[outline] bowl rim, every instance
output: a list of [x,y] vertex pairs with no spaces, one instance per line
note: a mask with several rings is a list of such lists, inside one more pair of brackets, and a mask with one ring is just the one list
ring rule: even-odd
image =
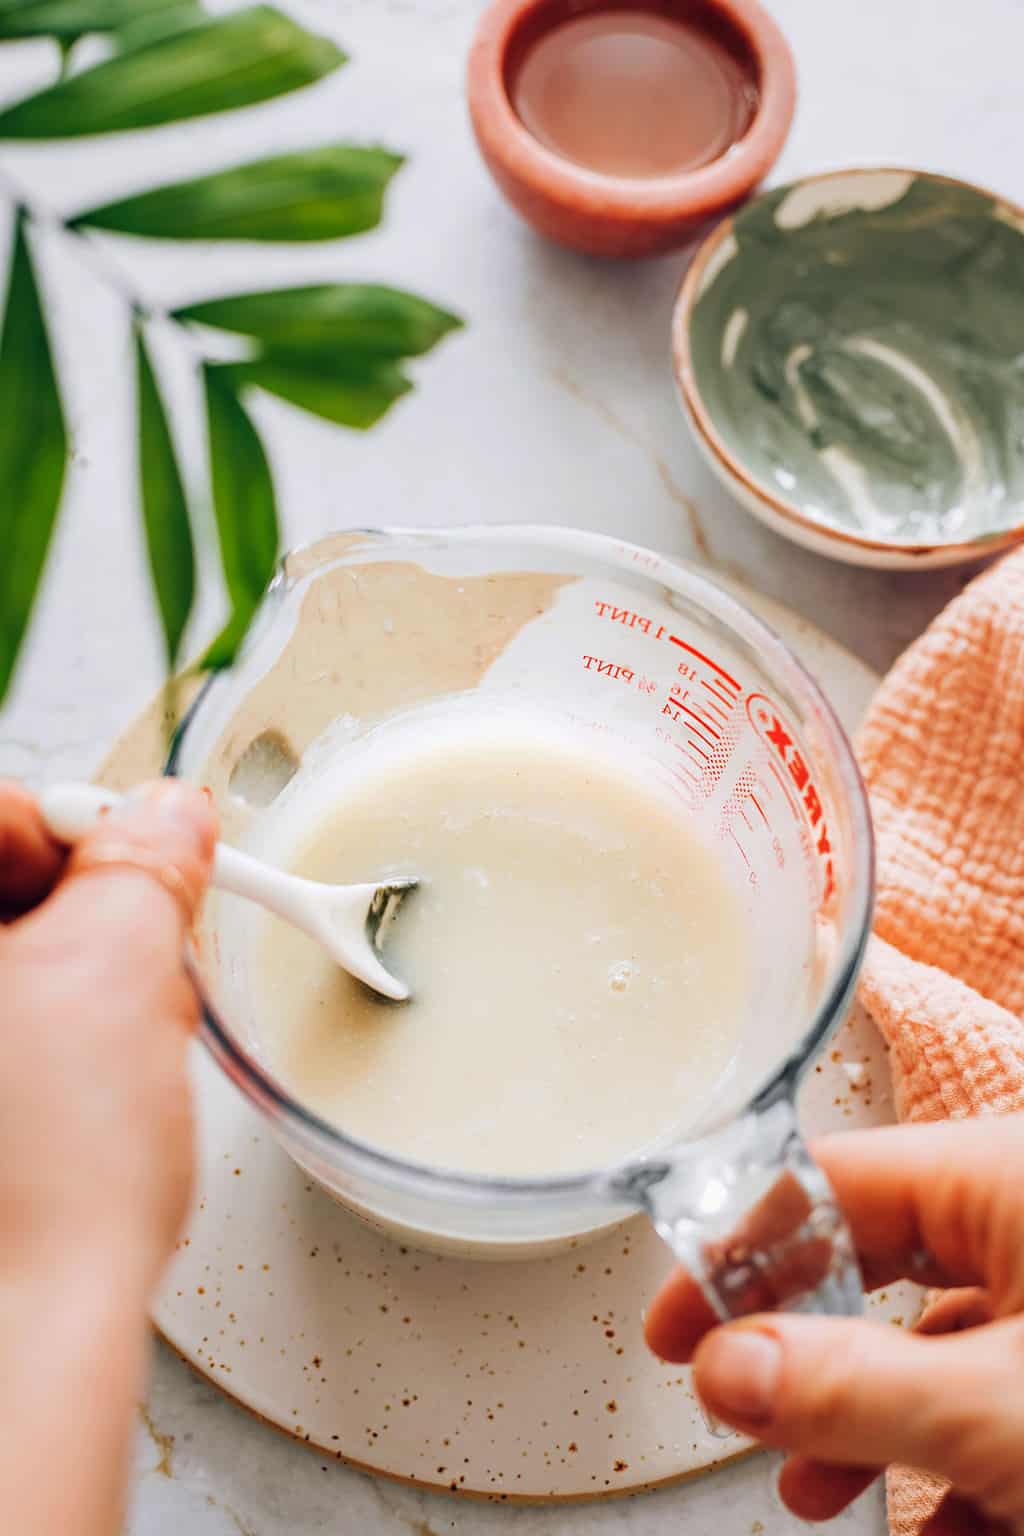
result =
[[[798,506],[757,481],[720,435],[699,391],[690,346],[690,322],[706,269],[724,242],[732,236],[736,220],[754,204],[724,219],[702,240],[682,281],[673,308],[671,331],[673,373],[691,425],[727,480],[735,480],[745,492],[794,527],[793,537],[810,534],[868,552],[905,557],[908,563],[943,554],[951,565],[958,558],[965,562],[997,553],[1024,539],[1024,508],[1017,522],[1009,528],[958,541],[913,542],[874,538],[838,528],[805,514]],[[1010,212],[1024,230],[1024,206],[979,183],[924,169],[886,163],[843,167],[821,172],[812,172],[766,190],[761,197],[847,177],[900,175],[952,186],[979,193]]]
[[749,46],[759,73],[759,99],[747,131],[725,152],[706,164],[674,175],[645,178],[611,177],[558,155],[533,136],[515,111],[506,86],[505,66],[510,45],[522,21],[552,4],[554,0],[493,0],[479,20],[466,67],[467,96],[471,120],[483,150],[536,197],[611,222],[627,220],[651,226],[688,216],[711,216],[746,195],[777,159],[791,126],[796,100],[796,70],[790,47],[778,24],[757,0],[707,0],[740,33]]
[[[615,536],[554,524],[470,524],[423,529],[395,524],[344,530],[382,547],[482,543],[496,546],[525,544],[547,555],[581,556],[620,570],[638,570],[654,579],[646,563],[653,555],[661,580],[681,593],[696,588],[708,612],[749,642],[755,639],[793,691],[812,707],[835,761],[853,826],[852,907],[826,993],[812,1011],[804,1030],[757,1086],[736,1118],[791,1092],[800,1075],[845,1017],[871,932],[875,892],[875,840],[867,792],[850,738],[822,687],[785,641],[762,619],[715,582],[703,568]],[[344,1165],[393,1190],[438,1196],[468,1208],[498,1201],[507,1208],[544,1200],[591,1198],[608,1177],[646,1160],[643,1154],[609,1165],[557,1174],[524,1176],[478,1174],[422,1163],[388,1151],[342,1130],[300,1102],[223,1020],[204,983],[194,951],[189,946],[185,965],[201,1005],[200,1039],[219,1068],[251,1104],[273,1122],[285,1123],[290,1138],[312,1156],[337,1155]],[[295,556],[333,550],[336,534],[328,533],[284,553],[245,647],[273,619],[290,585],[289,563]],[[228,673],[213,673],[203,684],[174,731],[163,772],[172,777],[182,774],[182,751],[195,721]]]

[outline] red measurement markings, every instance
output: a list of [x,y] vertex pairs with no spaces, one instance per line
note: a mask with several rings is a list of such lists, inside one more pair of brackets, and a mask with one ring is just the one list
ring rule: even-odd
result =
[[635,564],[641,564],[647,569],[653,571],[661,567],[662,561],[660,556],[646,551],[619,544],[615,550],[620,557],[628,557]]
[[667,631],[665,627],[646,615],[608,601],[594,599],[595,615],[605,620],[639,632],[657,641],[666,639],[713,673],[710,679],[702,677],[692,664],[679,662],[678,672],[692,682],[699,681],[714,702],[706,701],[707,707],[723,722],[727,721],[728,715],[744,692],[741,683],[721,665],[706,654],[680,637]]
[[674,694],[673,699],[686,714],[701,727],[702,732],[709,735],[717,741],[721,739],[721,732],[712,725],[692,708]]
[[615,681],[621,681],[628,686],[632,684],[636,676],[635,672],[630,668],[586,653],[581,659],[584,669],[593,672],[598,676],[603,676]]
[[723,703],[730,711],[734,706],[732,700],[721,693],[705,679],[701,679],[701,684],[716,702],[707,705],[712,710],[724,721],[728,720],[728,715],[722,708]]
[[800,803],[775,762],[770,760],[769,765],[773,774],[783,791],[785,797],[789,803],[791,809],[796,816],[800,816]]
[[698,792],[700,780],[681,767],[670,770],[670,777],[673,791],[686,801],[688,806],[692,808],[698,807],[700,799]]
[[[747,799],[756,811],[771,840],[771,850],[778,868],[784,870],[786,863],[785,852],[779,837],[775,834],[766,811],[752,788],[748,788],[746,794]],[[770,801],[774,798],[771,788],[756,772],[754,778],[766,800]],[[806,832],[801,823],[801,833],[806,839]],[[796,813],[799,817],[799,808],[795,807]]]
[[702,652],[678,637],[670,634],[668,638],[673,643],[712,669],[737,695],[742,692],[741,684],[722,667]]
[[[828,901],[836,888],[831,844],[820,797],[811,777],[810,770],[790,730],[784,724],[774,704],[765,695],[755,694],[747,699],[747,711],[752,724],[772,755],[769,760],[775,775],[792,803],[792,786],[796,789],[804,813],[810,823],[815,849],[820,859],[824,886],[823,901]],[[791,784],[787,784],[786,778],[779,769],[779,764],[784,766]]]
[[[704,725],[704,727],[720,738],[721,733],[715,727],[715,723],[709,711],[701,706],[696,700],[693,700],[692,707]],[[723,716],[723,724],[727,722]]]
[[750,791],[749,798],[760,816],[765,826],[770,829],[770,824],[767,816],[756,796]]
[[708,681],[702,679],[702,683],[711,695],[730,710],[734,707],[735,699],[725,692],[724,688],[714,680]]
[[757,887],[760,882],[756,871],[751,864],[750,860],[742,844],[730,827],[727,834],[735,845],[749,872],[747,878],[750,885]]
[[722,741],[722,731],[718,731],[684,701],[689,695],[689,689],[680,694],[679,684],[672,684],[672,690],[662,710],[662,714],[668,714],[679,726],[683,723],[679,716],[679,710],[694,723],[686,728],[714,752],[716,742]]
[[[681,757],[686,757],[692,762],[696,761],[689,752],[688,745],[681,742],[669,731],[661,727],[656,727],[656,736],[669,746]],[[677,762],[671,770],[674,777],[684,776],[686,783],[696,789],[700,789],[702,785],[702,775],[694,772],[685,764]],[[701,765],[697,763],[698,770]]]
[[603,658],[585,653],[581,658],[583,668],[597,676],[620,682],[627,686],[634,686],[642,693],[650,695],[657,691],[657,683],[642,673],[638,675],[632,667]]
[[[671,695],[661,709],[661,715],[669,718],[676,724],[682,726],[686,733],[682,744],[694,761],[700,759],[698,766],[703,766],[714,775],[715,771],[714,762],[715,757],[721,759],[722,749],[707,735],[683,715],[697,720],[699,724],[703,724],[680,698]],[[711,751],[704,751],[705,746]]]
[[737,835],[734,823],[738,819],[749,834],[756,837],[758,829],[747,813],[747,804],[754,799],[753,786],[757,781],[757,775],[753,762],[748,762],[743,766],[727,799],[722,807],[719,830],[722,835],[728,835],[743,846]]
[[651,619],[632,610],[620,607],[605,601],[595,600],[595,608],[598,616],[631,629],[638,629],[644,634],[658,640],[662,639],[666,633],[664,626],[658,625]]

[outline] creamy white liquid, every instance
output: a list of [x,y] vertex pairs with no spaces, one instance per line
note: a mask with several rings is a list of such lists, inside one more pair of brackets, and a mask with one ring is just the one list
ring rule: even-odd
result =
[[630,775],[606,752],[534,723],[470,714],[396,736],[395,748],[365,752],[361,769],[323,752],[316,767],[301,772],[266,819],[261,851],[303,875],[327,881],[360,881],[416,872],[424,883],[406,902],[388,938],[385,961],[413,987],[410,1004],[384,1004],[342,973],[313,942],[265,914],[248,918],[245,965],[254,1031],[270,1067],[301,1101],[348,1133],[410,1159],[464,1171],[532,1175],[599,1166],[657,1141],[699,1115],[729,1072],[747,1003],[748,959],[738,900],[709,849],[689,830],[669,794]]

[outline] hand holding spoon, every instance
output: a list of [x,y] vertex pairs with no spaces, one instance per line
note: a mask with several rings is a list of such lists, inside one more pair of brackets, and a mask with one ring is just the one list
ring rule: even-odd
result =
[[[217,844],[211,883],[220,889],[256,902],[318,941],[340,966],[382,996],[397,1002],[409,999],[409,989],[385,968],[379,957],[383,939],[406,894],[419,883],[412,877],[379,884],[332,885],[288,874],[221,842]],[[99,818],[124,798],[115,792],[90,784],[62,784],[48,788],[39,795],[42,814],[53,837],[70,845],[83,838]]]

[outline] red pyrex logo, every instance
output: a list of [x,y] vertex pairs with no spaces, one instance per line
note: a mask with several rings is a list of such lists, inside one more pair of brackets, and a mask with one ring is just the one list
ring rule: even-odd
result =
[[812,830],[812,842],[820,861],[824,887],[821,901],[827,902],[834,893],[835,883],[832,850],[820,796],[811,778],[810,771],[791,733],[773,702],[763,694],[753,694],[748,697],[746,705],[751,724],[768,749],[774,762],[782,767],[778,777],[790,799],[795,800],[789,785],[795,787],[800,804]]

